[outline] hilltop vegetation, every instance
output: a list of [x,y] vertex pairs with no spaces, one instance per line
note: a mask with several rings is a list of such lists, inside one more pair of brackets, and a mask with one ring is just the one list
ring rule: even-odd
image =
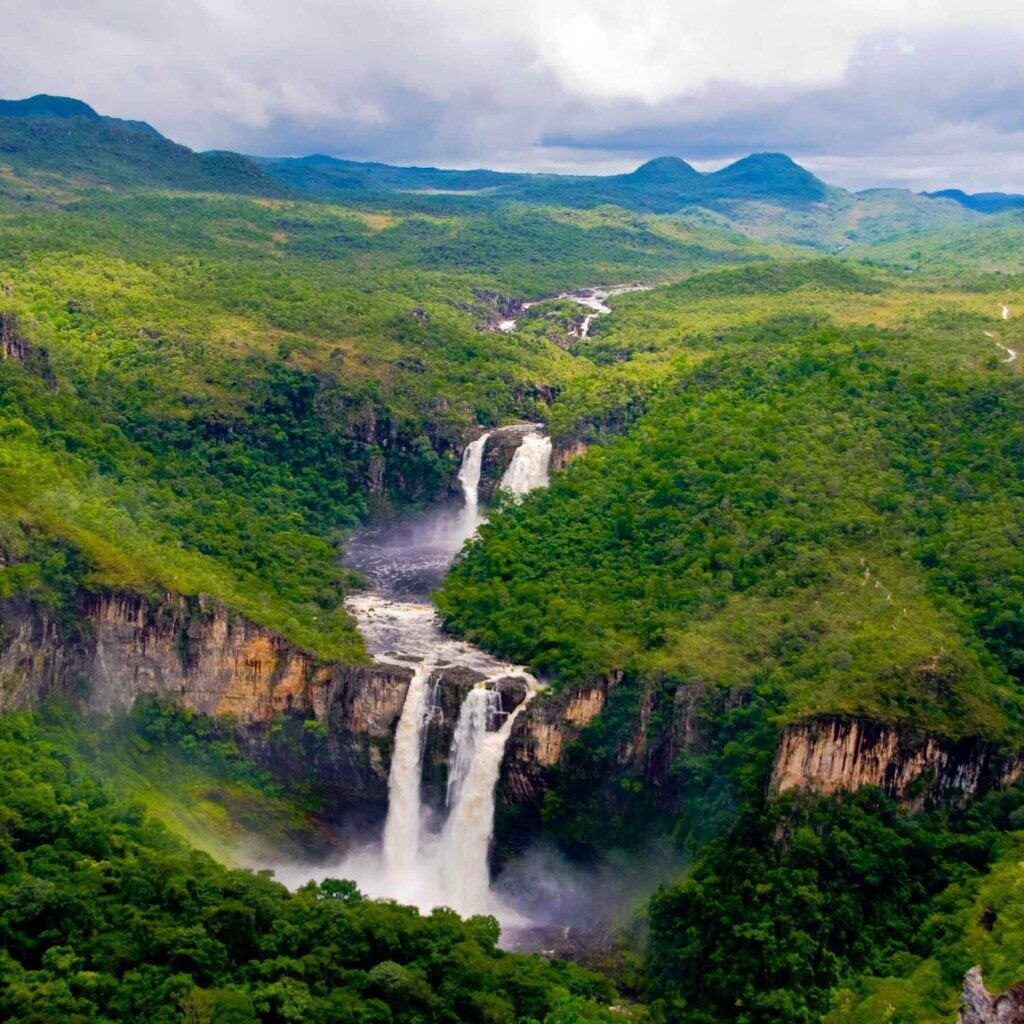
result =
[[579,224],[544,211],[516,207],[465,218],[361,212],[300,202],[234,196],[117,195],[0,207],[7,256],[0,262],[5,330],[22,339],[29,358],[0,363],[0,403],[6,485],[0,498],[5,556],[19,566],[0,570],[6,592],[20,589],[52,602],[73,583],[209,593],[324,656],[358,658],[362,644],[340,604],[349,580],[336,561],[341,535],[372,508],[435,499],[451,492],[464,436],[477,425],[547,417],[550,398],[588,372],[545,334],[512,338],[482,329],[498,310],[481,292],[530,295],[633,273],[660,274],[754,257],[750,246],[711,232],[685,239],[608,213]]

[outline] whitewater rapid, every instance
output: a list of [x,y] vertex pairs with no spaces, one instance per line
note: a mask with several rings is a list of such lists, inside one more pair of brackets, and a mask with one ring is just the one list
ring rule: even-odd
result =
[[[558,300],[570,300],[591,311],[584,316],[580,326],[579,335],[582,339],[588,337],[592,321],[598,316],[610,314],[613,310],[608,304],[608,299],[620,295],[634,292],[651,290],[653,286],[648,284],[618,285],[607,289],[597,288],[588,288],[575,292],[564,292],[532,301],[522,303],[521,307],[524,311],[544,302]],[[510,333],[516,329],[517,321],[513,318],[506,318],[499,321],[496,327],[502,333]]]

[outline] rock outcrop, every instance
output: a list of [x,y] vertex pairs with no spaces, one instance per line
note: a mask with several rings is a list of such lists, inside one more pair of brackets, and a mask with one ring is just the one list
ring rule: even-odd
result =
[[28,342],[19,331],[17,318],[12,313],[0,313],[0,359],[4,360],[11,359],[22,363],[26,361],[32,351]]
[[962,997],[963,1004],[958,1016],[958,1024],[1024,1024],[1024,982],[1014,985],[1007,992],[993,996],[985,987],[980,968],[976,966],[970,969],[965,976]]
[[551,461],[551,470],[556,471],[563,470],[575,459],[586,453],[588,446],[583,440],[567,440],[565,441],[556,441],[553,446]]
[[935,800],[961,806],[986,790],[1008,786],[1024,775],[1024,755],[1003,753],[995,744],[975,739],[953,742],[930,737],[915,737],[895,726],[852,718],[825,717],[789,726],[782,733],[775,754],[770,789],[777,794],[795,789],[828,794],[872,784],[914,808]]
[[310,779],[339,801],[385,801],[391,743],[413,670],[384,664],[354,666],[320,661],[276,634],[233,613],[216,602],[167,594],[157,602],[132,593],[116,592],[84,597],[70,627],[16,599],[0,601],[0,711],[37,706],[50,694],[63,694],[94,713],[128,710],[141,695],[163,695],[202,715],[231,716],[243,741],[255,758],[287,775]]
[[[680,755],[705,753],[714,742],[717,725],[749,701],[749,690],[740,687],[732,688],[693,683],[666,693],[647,687],[640,691],[632,718],[632,728],[615,752],[615,765],[640,777],[663,805],[673,807],[678,800],[681,776],[673,769]],[[550,771],[561,762],[567,747],[603,712],[622,677],[618,674],[598,682],[540,694],[516,723],[506,750],[502,783],[504,800],[510,804],[538,806],[550,781]]]

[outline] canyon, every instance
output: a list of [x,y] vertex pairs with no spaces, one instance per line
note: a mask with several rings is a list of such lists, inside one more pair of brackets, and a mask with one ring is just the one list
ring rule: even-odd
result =
[[[359,666],[323,661],[207,597],[123,592],[81,593],[76,609],[60,617],[15,597],[0,601],[0,711],[38,707],[51,693],[73,698],[84,710],[103,715],[129,710],[141,695],[158,695],[198,713],[229,721],[247,752],[285,781],[311,785],[323,799],[325,818],[341,823],[355,819],[383,836],[381,847],[361,846],[345,866],[374,895],[394,895],[424,905],[445,901],[467,913],[496,910],[487,884],[494,816],[519,807],[538,821],[539,809],[567,750],[604,711],[622,674],[547,691],[529,673],[444,634],[426,597],[440,582],[451,559],[482,521],[481,505],[502,489],[516,498],[547,483],[553,445],[536,424],[517,424],[483,432],[465,447],[459,477],[463,501],[356,532],[349,547],[350,563],[369,577],[373,588],[348,600],[372,660]],[[915,810],[935,801],[959,807],[984,792],[1009,785],[1024,775],[1024,759],[980,738],[954,742],[871,721],[831,716],[789,723],[779,729],[768,790],[831,793],[873,784]],[[642,685],[631,731],[615,753],[616,764],[641,779],[663,808],[680,811],[679,758],[705,755],[715,747],[725,724],[749,703],[750,691],[695,682],[664,693]]]

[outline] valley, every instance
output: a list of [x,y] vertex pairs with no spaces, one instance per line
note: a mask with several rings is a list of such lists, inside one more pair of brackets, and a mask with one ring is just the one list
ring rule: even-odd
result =
[[1024,839],[1024,536],[1022,214],[1011,201],[986,208],[894,189],[851,192],[829,185],[781,154],[754,154],[707,174],[668,156],[619,175],[516,174],[191,152],[144,126],[43,97],[0,109],[0,1016],[13,1020],[157,1021],[783,1024],[953,1021],[971,967],[995,993],[1022,981],[1020,845]]

